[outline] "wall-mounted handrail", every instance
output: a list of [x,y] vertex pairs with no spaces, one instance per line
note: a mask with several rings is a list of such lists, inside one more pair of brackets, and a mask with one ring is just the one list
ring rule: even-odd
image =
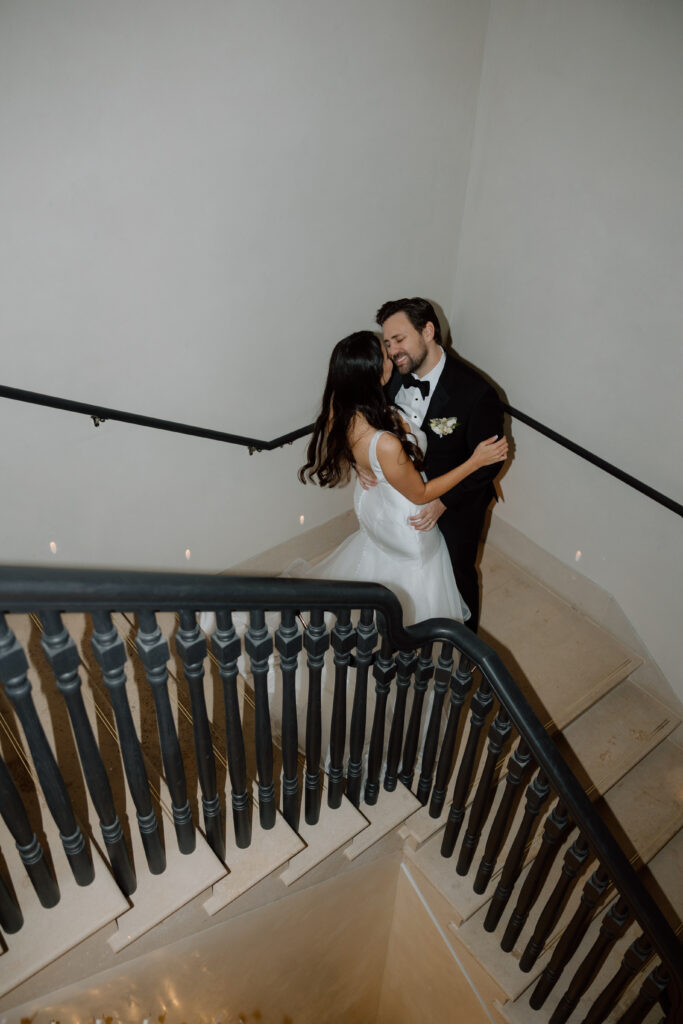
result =
[[[313,429],[312,423],[270,440],[260,439],[124,411],[91,403],[80,402],[0,384],[0,397],[33,404],[84,414],[92,418],[96,426],[107,420],[111,420],[224,442],[248,448],[250,453],[277,449],[311,433]],[[505,412],[549,439],[683,518],[683,505],[544,424],[506,403],[502,403]]]

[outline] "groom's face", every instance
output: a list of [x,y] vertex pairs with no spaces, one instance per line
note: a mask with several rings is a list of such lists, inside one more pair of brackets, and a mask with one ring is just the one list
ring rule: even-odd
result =
[[406,314],[401,311],[387,318],[382,326],[384,342],[387,354],[399,372],[403,375],[410,373],[415,373],[419,375],[419,370],[428,359],[429,353],[428,343],[433,332],[433,327],[429,323],[421,333],[414,327]]

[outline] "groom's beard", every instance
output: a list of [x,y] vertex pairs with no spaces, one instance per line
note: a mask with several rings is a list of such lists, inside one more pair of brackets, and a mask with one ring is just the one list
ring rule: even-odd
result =
[[[400,353],[392,359],[397,370],[403,376],[411,373],[416,374],[427,358],[428,352],[426,346],[423,342],[423,348],[413,356],[405,352]],[[399,366],[398,360],[402,360]]]

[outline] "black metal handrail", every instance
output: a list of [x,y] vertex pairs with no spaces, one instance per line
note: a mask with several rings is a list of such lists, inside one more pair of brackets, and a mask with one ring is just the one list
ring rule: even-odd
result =
[[170,573],[7,567],[0,567],[0,611],[5,612],[85,612],[97,614],[117,609],[144,614],[154,611],[186,609],[219,611],[224,608],[253,612],[320,609],[338,614],[344,609],[375,609],[381,617],[380,629],[392,649],[408,653],[438,641],[453,646],[480,670],[569,814],[655,948],[670,974],[673,1005],[682,1008],[683,988],[681,949],[677,938],[659,907],[641,882],[624,852],[589,800],[580,783],[562,757],[499,656],[485,642],[460,623],[445,619],[434,619],[404,628],[401,607],[396,595],[380,584],[369,583]]
[[[80,402],[0,384],[0,397],[87,415],[92,418],[96,426],[107,420],[111,420],[224,442],[248,448],[250,453],[277,449],[311,433],[313,429],[312,423],[270,440],[265,440],[123,411],[91,403]],[[503,402],[503,409],[512,417],[522,422],[549,439],[678,515],[683,517],[683,505],[611,463],[525,413]]]

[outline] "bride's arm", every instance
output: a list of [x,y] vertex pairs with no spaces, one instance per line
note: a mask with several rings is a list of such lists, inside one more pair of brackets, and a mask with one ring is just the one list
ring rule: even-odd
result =
[[470,457],[465,462],[446,473],[429,481],[425,482],[404,451],[400,442],[394,435],[387,432],[381,435],[377,443],[377,456],[384,475],[388,482],[405,497],[415,504],[425,504],[439,497],[454,487],[472,473],[483,466],[506,460],[508,446],[506,439],[493,437],[481,442]]

